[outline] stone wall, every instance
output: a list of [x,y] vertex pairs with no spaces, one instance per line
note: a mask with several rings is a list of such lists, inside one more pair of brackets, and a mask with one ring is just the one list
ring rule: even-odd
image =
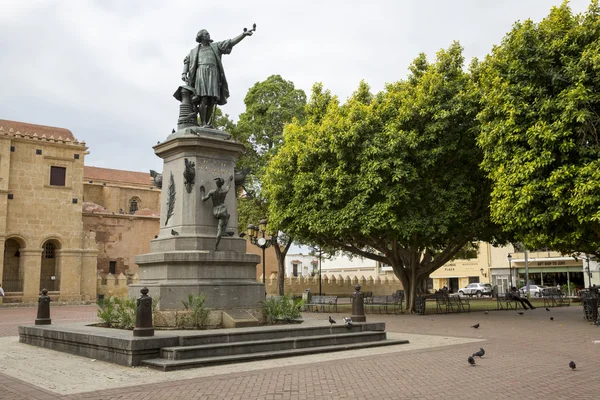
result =
[[90,183],[87,180],[84,186],[84,197],[85,201],[92,202],[101,205],[106,208],[108,212],[118,213],[121,208],[125,214],[129,213],[129,203],[132,198],[138,198],[138,210],[147,209],[156,211],[160,210],[160,189],[151,186],[150,181],[146,187],[116,183],[112,183],[105,185],[101,182],[96,182]]
[[136,274],[128,280],[128,278],[122,273],[118,275],[108,274],[103,274],[98,272],[96,279],[96,286],[98,297],[102,296],[105,298],[111,297],[128,298],[128,283],[138,283],[138,275]]
[[[373,292],[373,295],[392,295],[397,290],[404,289],[401,283],[397,278],[390,279],[386,277],[382,278],[378,277],[374,278],[361,276],[360,278],[340,275],[331,275],[323,274],[321,278],[321,292],[326,295],[345,296],[350,296],[354,291],[354,286],[360,283],[362,292]],[[306,289],[310,289],[311,293],[314,295],[319,293],[319,280],[317,274],[313,277],[286,277],[285,284],[285,293],[293,295],[302,295]],[[266,282],[266,288],[267,294],[273,295],[277,295],[277,280],[275,275],[271,275]]]
[[115,275],[123,273],[129,278],[138,272],[138,268],[134,261],[135,255],[150,253],[150,242],[159,232],[159,217],[134,215],[83,213],[83,219],[84,231],[95,232],[95,240],[98,248],[97,267],[98,273],[109,274],[109,267],[111,260],[116,263]]

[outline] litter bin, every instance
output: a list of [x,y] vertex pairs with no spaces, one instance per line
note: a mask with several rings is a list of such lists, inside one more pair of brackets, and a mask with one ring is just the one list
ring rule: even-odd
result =
[[580,294],[583,306],[584,314],[584,319],[590,321],[594,321],[598,320],[598,312],[599,300],[600,300],[596,291],[585,290],[581,290]]

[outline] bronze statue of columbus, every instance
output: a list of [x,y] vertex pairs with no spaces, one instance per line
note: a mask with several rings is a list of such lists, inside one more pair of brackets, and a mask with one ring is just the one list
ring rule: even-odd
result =
[[225,105],[229,96],[229,90],[221,59],[222,55],[231,53],[233,47],[247,36],[251,36],[255,28],[255,24],[253,29],[249,30],[244,29],[243,33],[233,39],[217,42],[213,42],[208,31],[203,29],[196,34],[196,41],[200,44],[191,50],[184,60],[184,67],[181,78],[185,82],[188,89],[193,89],[191,102],[195,110],[199,113],[202,127],[212,128],[211,119],[215,105]]

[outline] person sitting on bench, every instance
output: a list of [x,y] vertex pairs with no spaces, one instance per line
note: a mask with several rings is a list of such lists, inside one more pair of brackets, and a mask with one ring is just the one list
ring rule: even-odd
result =
[[515,300],[520,302],[524,310],[525,309],[526,310],[528,305],[531,310],[535,309],[535,308],[525,296],[525,298],[521,297],[518,290],[513,286],[510,293],[512,298]]

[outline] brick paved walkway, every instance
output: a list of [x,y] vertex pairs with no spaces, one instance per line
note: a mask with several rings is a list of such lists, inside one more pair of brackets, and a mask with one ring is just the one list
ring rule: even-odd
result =
[[[521,316],[512,311],[477,312],[466,314],[419,316],[407,315],[393,316],[368,315],[369,319],[385,321],[389,332],[400,332],[480,338],[485,339],[482,343],[487,355],[472,368],[465,359],[479,348],[479,344],[465,344],[342,360],[328,361],[326,355],[321,363],[214,376],[62,396],[41,390],[18,380],[0,374],[0,399],[223,399],[427,399],[448,398],[473,399],[593,399],[600,398],[599,362],[600,344],[593,344],[594,340],[600,340],[600,329],[582,320],[583,311],[580,306],[554,308],[550,313],[541,308],[527,312]],[[89,309],[65,307],[61,312],[55,306],[53,316],[63,312],[66,321],[70,312],[80,320],[90,316]],[[570,360],[577,361],[577,371],[571,371],[567,365]],[[0,321],[6,325],[6,309],[0,309]],[[305,314],[307,318],[328,318],[322,314]],[[10,309],[14,320],[18,319],[16,309]],[[478,321],[481,325],[480,329],[469,328]],[[342,315],[331,315],[340,320]],[[51,361],[45,367],[51,369]],[[20,308],[20,312],[31,312]]]

